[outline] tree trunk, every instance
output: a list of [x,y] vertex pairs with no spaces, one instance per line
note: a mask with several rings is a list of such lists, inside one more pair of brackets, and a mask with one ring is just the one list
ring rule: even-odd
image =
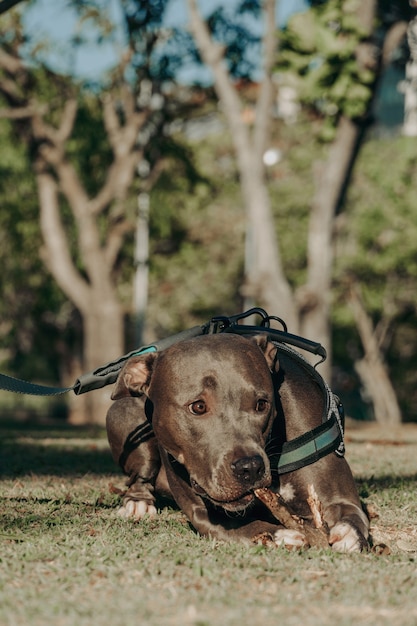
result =
[[138,195],[138,211],[136,227],[135,249],[134,256],[135,270],[133,290],[133,318],[135,343],[137,347],[144,344],[145,329],[148,300],[149,248],[149,213],[150,197],[148,193],[143,192]]
[[[326,348],[328,355],[326,362],[321,366],[321,373],[330,383],[332,366],[331,343],[331,286],[333,265],[334,229],[334,219],[351,171],[360,137],[360,128],[353,120],[342,115],[339,121],[335,140],[330,147],[326,164],[320,165],[316,180],[316,190],[312,204],[308,236],[307,252],[308,260],[306,285],[297,292],[297,301],[299,305],[300,325],[300,333],[319,342]],[[369,41],[373,33],[377,4],[376,0],[358,3],[359,19],[369,38],[360,44],[356,52],[356,60],[359,65],[377,70],[377,63],[375,59],[375,46]]]
[[404,115],[403,134],[407,136],[413,137],[417,136],[417,16],[409,24],[407,32],[407,38],[410,51],[410,58],[406,65],[406,77],[404,83]]
[[[83,316],[84,338],[84,360],[83,365],[84,373],[92,371],[98,367],[116,359],[124,353],[124,317],[122,308],[115,298],[107,298],[106,302],[102,302],[103,294],[92,292],[88,309],[84,309]],[[71,423],[81,423],[104,424],[107,411],[111,403],[111,385],[102,389],[92,391],[77,397],[77,404],[82,406],[82,415],[73,402],[73,408],[77,411],[70,416]]]
[[263,41],[264,53],[264,73],[257,101],[254,128],[250,129],[241,116],[242,106],[237,90],[232,83],[225,64],[223,47],[214,41],[198,10],[196,0],[188,0],[190,16],[190,27],[204,62],[210,67],[213,73],[216,92],[228,122],[234,144],[246,218],[247,230],[245,280],[241,291],[246,303],[256,304],[266,308],[269,314],[283,317],[292,331],[297,332],[297,316],[293,295],[282,266],[266,182],[263,159],[270,124],[272,117],[272,95],[271,72],[274,61],[276,47],[275,0],[265,1],[265,33]]
[[367,313],[363,304],[358,287],[352,284],[349,290],[349,303],[353,313],[364,351],[364,357],[355,363],[355,368],[364,386],[372,400],[375,418],[382,426],[395,426],[401,423],[401,414],[396,395],[380,350],[372,322]]
[[[40,203],[40,223],[45,246],[42,254],[44,261],[60,287],[81,313],[83,321],[83,358],[81,362],[83,373],[87,373],[122,355],[124,350],[123,312],[111,279],[111,269],[105,262],[101,248],[98,242],[97,229],[82,199],[74,212],[81,217],[82,222],[81,247],[88,271],[89,280],[85,279],[77,270],[72,259],[66,234],[60,215],[57,184],[48,169],[48,165],[40,154],[35,163]],[[69,400],[69,422],[74,423],[89,423],[104,424],[106,412],[110,402],[111,389],[105,388]]]
[[269,196],[263,171],[251,156],[249,146],[239,166],[244,205],[247,218],[247,250],[248,260],[246,270],[245,282],[242,288],[242,293],[248,302],[259,305],[265,308],[269,314],[282,317],[286,322],[290,331],[294,333],[298,333],[298,317],[292,292],[284,273],[272,213]]
[[359,129],[355,123],[346,117],[342,117],[338,125],[336,137],[330,148],[326,163],[320,165],[316,180],[316,192],[313,199],[309,227],[307,249],[307,283],[297,294],[299,309],[301,334],[322,344],[328,352],[328,359],[321,367],[321,373],[329,382],[331,377],[331,322],[330,318],[333,259],[333,229],[335,213],[347,176],[358,139]]

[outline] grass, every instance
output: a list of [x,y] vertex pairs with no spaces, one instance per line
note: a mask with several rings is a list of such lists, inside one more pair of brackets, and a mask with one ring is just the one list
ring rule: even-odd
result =
[[157,519],[134,523],[117,517],[118,497],[112,485],[123,488],[123,478],[112,462],[103,430],[59,426],[12,426],[0,422],[0,492],[2,511],[0,530],[0,626],[108,626],[150,625],[243,626],[255,624],[291,626],[364,625],[415,625],[417,621],[415,594],[417,582],[417,441],[381,443],[347,440],[348,458],[355,473],[362,498],[375,516],[372,521],[374,542],[389,544],[389,551],[380,549],[359,555],[340,555],[328,550],[312,550],[300,552],[219,543],[195,535],[180,511],[164,507]]

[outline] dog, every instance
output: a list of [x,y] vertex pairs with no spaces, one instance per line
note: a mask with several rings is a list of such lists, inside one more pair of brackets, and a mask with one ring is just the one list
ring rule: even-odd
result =
[[107,435],[113,457],[128,477],[127,488],[119,514],[139,520],[145,515],[156,516],[155,494],[172,497],[198,533],[215,539],[251,542],[261,535],[270,536],[275,544],[298,548],[307,545],[302,531],[283,528],[255,496],[254,491],[265,487],[280,493],[295,515],[309,520],[313,516],[307,502],[309,485],[313,485],[321,504],[323,517],[329,528],[329,544],[335,551],[361,551],[368,547],[369,521],[362,508],[352,473],[345,459],[331,452],[313,463],[281,475],[274,469],[272,461],[284,442],[293,440],[322,423],[325,400],[321,387],[299,362],[263,334],[247,337],[231,333],[200,336],[177,343],[160,352],[152,352],[130,358],[121,370],[112,393],[113,401],[106,418]]

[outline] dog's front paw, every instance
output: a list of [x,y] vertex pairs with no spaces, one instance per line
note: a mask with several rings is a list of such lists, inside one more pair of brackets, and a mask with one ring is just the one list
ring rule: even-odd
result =
[[280,528],[274,532],[274,541],[277,546],[283,546],[289,549],[299,549],[303,548],[308,547],[308,542],[305,535],[300,531],[294,529]]
[[149,503],[144,500],[126,500],[123,505],[118,511],[118,515],[124,518],[132,518],[136,521],[140,520],[146,516],[153,517],[157,515],[157,511],[154,505]]
[[330,530],[329,539],[329,544],[331,545],[333,550],[340,552],[359,552],[367,548],[367,543],[365,539],[357,529],[347,521],[340,521],[333,526]]

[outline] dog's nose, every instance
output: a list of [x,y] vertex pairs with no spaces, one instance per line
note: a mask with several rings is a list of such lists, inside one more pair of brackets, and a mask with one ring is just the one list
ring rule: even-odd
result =
[[261,455],[253,455],[255,456],[243,457],[238,459],[231,463],[231,467],[234,474],[240,481],[249,484],[254,484],[264,476],[265,470],[265,465]]

